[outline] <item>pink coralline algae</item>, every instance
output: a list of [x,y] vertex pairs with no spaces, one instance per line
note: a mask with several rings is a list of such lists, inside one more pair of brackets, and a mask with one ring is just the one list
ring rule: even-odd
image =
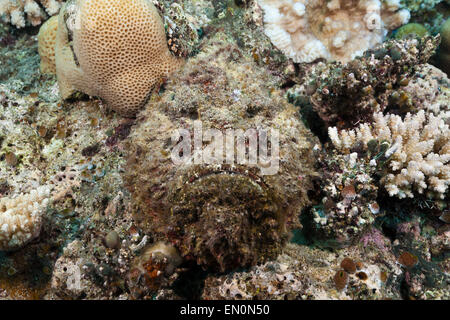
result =
[[389,241],[381,232],[381,231],[375,228],[371,228],[370,230],[361,237],[361,242],[364,247],[366,247],[370,245],[374,245],[379,249],[383,251],[388,251]]

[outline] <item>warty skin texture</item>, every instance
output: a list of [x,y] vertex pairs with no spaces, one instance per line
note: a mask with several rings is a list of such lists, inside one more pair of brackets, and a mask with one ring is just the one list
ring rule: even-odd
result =
[[[292,229],[299,226],[299,214],[308,201],[306,193],[310,185],[314,159],[309,152],[317,141],[301,122],[294,107],[286,102],[281,94],[275,88],[275,79],[257,67],[231,39],[223,39],[224,35],[220,33],[204,46],[202,52],[190,60],[182,72],[170,80],[162,96],[152,98],[146,110],[140,114],[139,123],[131,134],[128,143],[128,160],[124,177],[127,187],[131,191],[135,206],[136,218],[144,230],[158,240],[167,241],[176,247],[185,261],[193,261],[204,268],[222,271],[248,266],[277,255]],[[195,120],[202,120],[203,132],[210,128],[222,130],[228,129],[272,128],[280,131],[280,168],[277,174],[261,176],[259,167],[246,165],[192,165],[187,162],[176,166],[171,159],[171,152],[176,143],[171,140],[172,131],[181,128],[192,129]]]

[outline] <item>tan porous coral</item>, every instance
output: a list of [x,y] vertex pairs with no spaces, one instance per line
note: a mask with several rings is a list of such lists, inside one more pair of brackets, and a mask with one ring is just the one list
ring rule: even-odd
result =
[[162,77],[166,76],[181,65],[181,61],[173,56],[168,49],[165,32],[161,18],[155,6],[148,0],[133,1],[129,0],[77,0],[68,2],[60,12],[56,46],[56,65],[59,88],[62,98],[67,98],[75,91],[81,91],[90,95],[102,98],[110,108],[125,116],[134,116],[145,103],[152,90]]
[[5,21],[10,23],[18,28],[23,28],[28,23],[34,26],[41,24],[45,20],[48,15],[51,16],[57,14],[61,6],[62,1],[58,0],[0,0],[0,16],[3,16]]
[[53,16],[42,25],[39,31],[38,38],[38,51],[41,59],[40,66],[41,73],[56,74],[55,55],[55,49],[56,37],[58,22],[58,16]]
[[22,246],[39,235],[42,222],[42,214],[48,203],[50,195],[50,189],[46,186],[41,186],[27,194],[22,194],[9,198],[4,197],[0,199],[0,250],[9,250],[16,249]]
[[410,15],[409,11],[401,8],[398,0],[314,0],[257,0],[264,11],[265,32],[275,46],[296,63],[304,62],[309,63],[319,58],[347,62],[383,41],[388,31],[396,28],[408,22]]
[[436,116],[431,113],[427,114],[422,110],[415,115],[407,114],[404,120],[399,116],[395,115],[378,113],[374,114],[374,125],[362,124],[354,130],[343,130],[338,132],[336,127],[329,128],[329,135],[332,142],[338,151],[346,153],[363,148],[368,151],[379,150],[377,146],[382,145],[381,151],[373,152],[373,156],[370,161],[370,165],[377,166],[379,162],[384,162],[387,167],[385,171],[380,171],[382,176],[381,181],[390,196],[396,196],[400,198],[414,197],[414,191],[421,194],[428,190],[427,196],[444,199],[450,182],[450,135],[449,126],[445,121],[443,116]]

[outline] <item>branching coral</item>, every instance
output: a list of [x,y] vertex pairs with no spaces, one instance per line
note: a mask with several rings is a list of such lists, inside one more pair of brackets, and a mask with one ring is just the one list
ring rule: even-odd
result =
[[[450,135],[449,126],[442,117],[431,114],[426,114],[423,109],[415,115],[407,114],[404,120],[399,116],[379,113],[374,114],[375,121],[372,126],[366,123],[353,130],[345,130],[338,132],[336,127],[329,128],[329,136],[336,149],[343,153],[349,153],[357,149],[362,149],[371,152],[370,165],[377,166],[379,162],[385,167],[381,174],[381,183],[391,196],[402,198],[408,197],[413,198],[415,192],[422,194],[426,190],[429,197],[439,197],[444,200],[450,181]],[[378,145],[386,145],[380,152],[373,152]]]
[[0,16],[3,16],[5,21],[10,23],[18,28],[23,28],[28,23],[34,26],[41,24],[46,19],[47,15],[51,16],[57,14],[61,6],[62,0],[0,0]]
[[401,8],[398,0],[354,0],[350,1],[332,0],[258,0],[264,11],[265,32],[275,46],[296,62],[311,62],[319,58],[348,62],[368,49],[382,42],[388,31],[396,28],[408,22],[410,17],[409,11]]
[[10,198],[5,197],[0,199],[0,250],[10,250],[18,248],[22,246],[39,235],[40,229],[42,222],[42,214],[48,203],[51,189],[46,186],[41,186],[27,194],[23,194]]
[[[373,112],[383,111],[387,108],[395,109],[404,114],[422,106],[428,108],[439,108],[439,102],[430,99],[441,93],[414,89],[412,82],[410,86],[410,79],[423,77],[432,78],[428,73],[437,73],[418,67],[426,62],[434,53],[439,40],[438,38],[427,37],[422,39],[410,39],[386,42],[382,45],[366,52],[363,58],[356,59],[345,65],[338,63],[319,64],[305,76],[302,85],[297,86],[290,90],[289,95],[295,100],[310,101],[314,110],[327,126],[336,126],[340,129],[352,128],[358,123],[372,121]],[[416,80],[416,83],[422,84],[426,81]],[[416,98],[417,102],[411,102],[412,98]],[[419,97],[419,92],[424,94]],[[437,90],[439,85],[435,84]]]

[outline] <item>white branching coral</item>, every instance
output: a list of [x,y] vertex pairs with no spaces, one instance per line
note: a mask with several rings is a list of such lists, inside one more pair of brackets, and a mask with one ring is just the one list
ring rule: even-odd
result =
[[9,22],[18,28],[22,28],[25,27],[27,22],[33,26],[39,25],[49,16],[57,14],[61,6],[62,0],[0,0],[0,14],[6,22]]
[[333,127],[329,128],[329,136],[336,149],[345,154],[362,147],[367,151],[375,141],[386,144],[387,148],[380,154],[374,154],[370,161],[371,165],[377,165],[377,161],[383,161],[387,167],[386,173],[382,177],[381,181],[390,196],[396,196],[400,198],[414,197],[414,191],[422,194],[425,190],[429,191],[428,196],[444,199],[450,182],[450,135],[449,126],[441,115],[436,116],[431,113],[427,114],[422,110],[415,115],[407,114],[403,121],[400,116],[395,115],[376,113],[374,117],[375,121],[372,126],[366,123],[353,130],[345,130],[338,132],[337,128]]
[[21,194],[11,198],[4,197],[0,199],[0,250],[9,250],[16,249],[22,246],[39,235],[42,222],[43,213],[48,203],[50,195],[50,188],[46,186],[41,186],[27,194]]
[[409,10],[400,9],[400,0],[268,0],[257,0],[264,11],[265,32],[275,46],[295,62],[311,62],[319,58],[347,62],[383,41],[388,31],[396,28],[408,22],[410,17]]

